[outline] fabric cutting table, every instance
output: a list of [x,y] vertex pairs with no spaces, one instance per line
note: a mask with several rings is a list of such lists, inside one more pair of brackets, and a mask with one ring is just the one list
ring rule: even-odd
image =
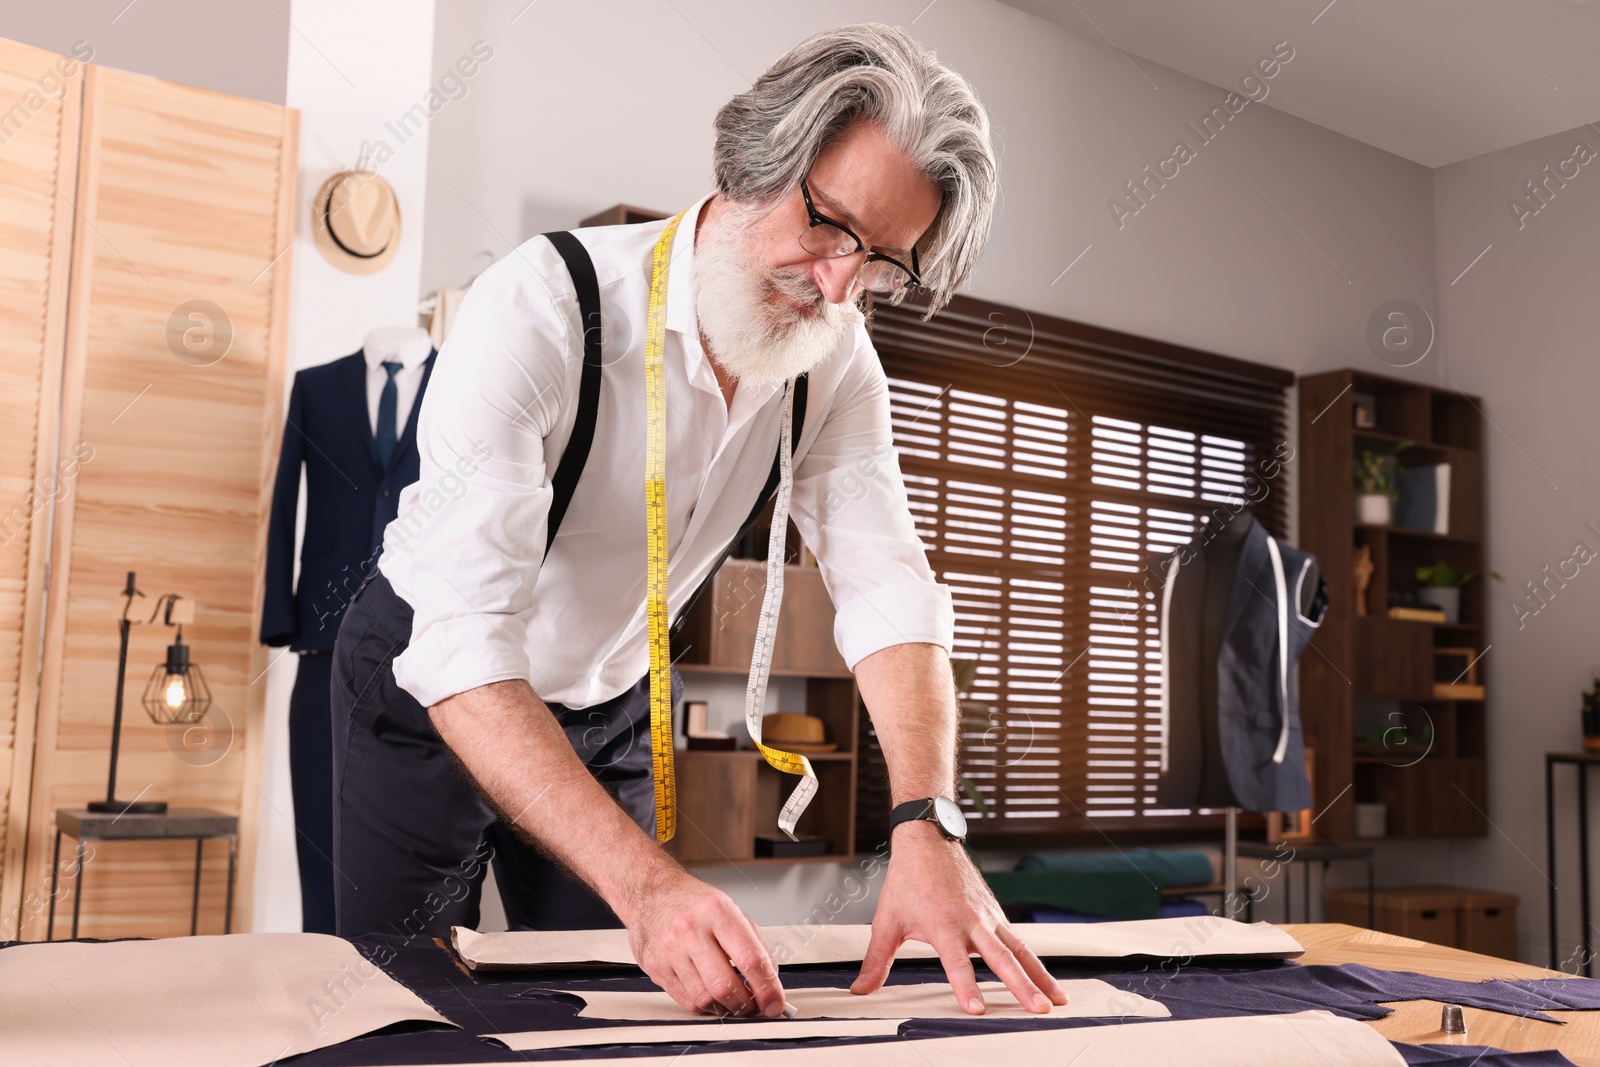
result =
[[[350,939],[355,948],[460,1029],[417,1023],[402,1023],[293,1058],[304,1067],[484,1063],[679,1055],[679,1065],[701,1055],[721,1056],[711,1067],[739,1063],[738,1050],[774,1046],[767,1042],[738,1041],[684,1048],[618,1046],[516,1053],[480,1037],[485,1034],[581,1029],[597,1024],[576,1017],[578,999],[563,994],[589,988],[651,988],[638,971],[590,970],[472,972],[445,941],[390,934]],[[1391,1015],[1366,1023],[1397,1046],[1409,1064],[1443,1067],[1538,1067],[1565,1062],[1539,1050],[1559,1050],[1574,1064],[1600,1066],[1600,1010],[1547,1012],[1567,1025],[1466,1007],[1467,1036],[1448,1039],[1438,1031],[1441,1003],[1423,1000],[1398,1000]],[[1088,967],[1081,960],[1078,967],[1051,966],[1060,978],[1096,976],[1161,1000],[1177,1019],[1276,1013],[1286,1010],[1271,992],[1300,985],[1302,1002],[1288,1010],[1304,1010],[1308,1000],[1338,999],[1323,979],[1290,963],[1266,961],[1209,967],[1199,962]],[[1282,927],[1306,948],[1301,964],[1334,966],[1349,964],[1457,980],[1566,978],[1558,972],[1346,926],[1318,924]],[[960,1018],[947,1020],[915,1019],[901,1026],[901,1036],[857,1039],[894,1042],[907,1037],[950,1037],[1016,1028],[1001,1019]],[[856,965],[785,968],[788,987],[849,985]],[[937,960],[897,961],[890,982],[943,981]],[[1027,1026],[1161,1026],[1163,1021],[1077,1020],[1027,1022]],[[1492,1046],[1530,1055],[1511,1059],[1449,1046]],[[1370,995],[1355,1018],[1372,1018]],[[1386,980],[1375,988],[1394,989]],[[979,967],[980,980],[992,977]],[[1593,995],[1580,999],[1600,1005]]]

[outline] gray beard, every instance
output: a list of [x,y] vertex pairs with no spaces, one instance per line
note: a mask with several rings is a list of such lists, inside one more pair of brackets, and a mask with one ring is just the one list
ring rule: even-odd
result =
[[[796,267],[771,271],[763,267],[745,244],[750,223],[761,209],[730,203],[715,227],[703,232],[695,249],[692,272],[694,300],[698,327],[711,347],[713,359],[734,379],[757,386],[778,385],[813,369],[834,352],[846,330],[862,319],[854,303],[836,304],[826,302],[807,273]],[[813,307],[811,314],[771,298],[774,292]]]

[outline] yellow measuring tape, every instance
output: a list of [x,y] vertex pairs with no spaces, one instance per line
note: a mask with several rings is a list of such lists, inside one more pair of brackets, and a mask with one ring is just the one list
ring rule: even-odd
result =
[[671,219],[654,247],[647,317],[646,368],[647,429],[646,433],[647,586],[646,593],[650,654],[650,716],[657,841],[664,844],[675,836],[677,808],[672,728],[670,638],[668,608],[668,549],[665,476],[665,385],[664,354],[666,297],[671,245],[683,212]]
[[[665,476],[666,404],[664,356],[666,300],[671,248],[683,211],[669,221],[654,247],[648,307],[645,364],[647,413],[646,452],[647,583],[646,598],[650,656],[650,715],[657,840],[663,844],[675,836],[677,808],[672,726],[670,636],[668,602],[668,549]],[[793,839],[795,822],[817,790],[817,779],[808,758],[761,744],[761,706],[770,672],[779,603],[781,599],[786,518],[774,521],[769,553],[768,582],[752,663],[746,710],[747,729],[767,763],[785,773],[804,776],[780,814],[779,825]],[[783,474],[776,516],[787,516],[792,410],[792,386],[785,401],[779,452]]]

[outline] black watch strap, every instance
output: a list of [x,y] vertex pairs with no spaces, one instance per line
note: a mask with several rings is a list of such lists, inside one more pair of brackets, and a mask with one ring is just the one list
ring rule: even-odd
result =
[[899,825],[905,822],[931,819],[933,815],[933,799],[929,797],[908,801],[895,806],[891,811],[889,828],[891,832]]
[[891,836],[895,828],[902,823],[913,821],[926,821],[933,822],[947,839],[954,841],[964,840],[964,835],[953,835],[939,818],[936,811],[936,802],[941,798],[935,797],[928,797],[907,801],[896,806],[891,811],[889,830]]

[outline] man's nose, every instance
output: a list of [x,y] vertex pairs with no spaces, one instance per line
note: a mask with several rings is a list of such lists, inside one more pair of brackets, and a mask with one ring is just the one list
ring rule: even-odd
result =
[[813,278],[823,296],[829,303],[840,304],[847,302],[855,293],[857,277],[865,261],[866,251],[835,258],[817,259],[812,272]]

